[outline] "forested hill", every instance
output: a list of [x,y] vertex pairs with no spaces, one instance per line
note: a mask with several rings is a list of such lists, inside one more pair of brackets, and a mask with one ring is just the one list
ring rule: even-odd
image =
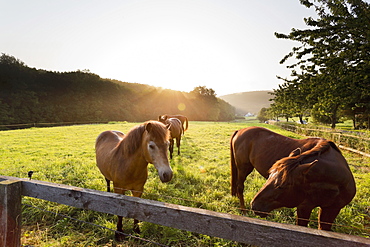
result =
[[192,92],[188,93],[163,89],[141,84],[116,81],[101,78],[97,75],[86,71],[64,72],[52,72],[28,67],[18,59],[8,55],[3,54],[0,58],[0,125],[27,123],[81,122],[94,121],[144,121],[157,118],[162,114],[184,114],[191,120],[198,120],[221,121],[234,119],[235,109],[228,103],[216,97],[213,90],[202,87],[195,88]]

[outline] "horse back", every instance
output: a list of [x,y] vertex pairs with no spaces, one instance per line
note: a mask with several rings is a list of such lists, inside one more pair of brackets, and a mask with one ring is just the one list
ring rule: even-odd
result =
[[102,173],[105,177],[111,180],[111,176],[110,171],[111,171],[112,159],[117,152],[117,149],[124,136],[125,135],[121,132],[117,131],[103,131],[97,138],[95,143],[96,161],[98,167]]
[[323,174],[322,178],[317,178],[315,179],[329,180],[332,182],[337,182],[354,180],[348,164],[346,160],[342,154],[337,146],[331,141],[325,141],[326,145],[330,146],[327,151],[320,154],[317,157],[319,165],[315,166],[319,170],[318,174]]
[[180,120],[182,126],[185,122],[184,132],[185,131],[188,129],[188,118],[186,116],[180,115],[174,115],[164,114],[166,115],[161,115],[158,117],[158,121],[163,122],[161,123],[165,123],[165,121],[171,118],[176,118]]
[[334,202],[337,206],[342,207],[350,202],[353,198],[356,192],[356,188],[354,178],[352,173],[346,160],[338,148],[333,142],[324,140],[316,145],[320,148],[327,146],[327,148],[321,152],[315,152],[316,147],[301,155],[307,156],[301,163],[308,163],[317,160],[317,161],[306,173],[306,179],[310,185],[311,188],[308,193],[311,191],[321,191],[321,194],[315,193],[310,194],[313,201],[326,205]]
[[280,159],[289,155],[294,149],[299,148],[306,150],[311,148],[317,144],[318,138],[312,138],[300,140],[287,137],[276,133],[265,128],[253,126],[239,130],[233,137],[231,140],[231,144],[234,150],[235,162],[240,165],[244,164],[252,166],[263,176],[267,178],[268,176],[268,171],[275,162]]
[[96,148],[101,148],[103,144],[104,146],[104,148],[110,148],[108,147],[112,145],[116,146],[118,142],[122,140],[125,134],[119,131],[104,131],[98,136],[96,140],[95,145]]
[[165,122],[168,124],[170,124],[170,126],[169,128],[171,137],[174,138],[180,137],[182,133],[182,125],[181,121],[177,118],[170,118]]

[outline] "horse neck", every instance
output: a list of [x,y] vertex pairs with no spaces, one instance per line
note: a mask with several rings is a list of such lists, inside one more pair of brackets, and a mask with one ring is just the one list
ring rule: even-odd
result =
[[130,164],[143,166],[147,166],[148,164],[145,157],[143,148],[142,139],[142,135],[140,135],[140,139],[132,139],[135,138],[129,135],[126,135],[121,141],[119,145],[118,144],[117,153],[118,153],[123,156],[122,157],[124,161],[125,160]]
[[286,137],[280,142],[276,142],[275,145],[277,149],[283,151],[282,153],[284,153],[283,157],[285,157],[289,155],[293,150],[297,148],[301,148],[301,153],[305,152],[314,148],[321,139],[319,138],[300,139],[300,140],[295,139]]

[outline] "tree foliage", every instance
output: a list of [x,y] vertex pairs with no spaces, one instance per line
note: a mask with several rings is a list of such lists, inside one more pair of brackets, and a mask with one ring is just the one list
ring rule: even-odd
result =
[[263,109],[262,107],[259,113],[258,113],[257,118],[261,124],[262,123],[263,123],[273,118],[270,113],[268,108],[263,107]]
[[52,72],[28,67],[20,60],[3,53],[0,57],[0,125],[27,123],[79,122],[104,121],[145,121],[151,119],[157,119],[160,114],[182,114],[193,120],[218,120],[223,121],[233,119],[235,110],[231,105],[217,98],[213,90],[202,87],[199,97],[194,97],[193,93],[187,93],[170,90],[165,90],[147,85],[104,79],[88,71],[61,72]]
[[292,29],[290,35],[275,33],[277,38],[293,40],[299,42],[299,46],[293,48],[291,52],[282,59],[280,63],[286,63],[290,58],[294,58],[294,62],[286,67],[291,69],[291,79],[286,79],[284,84],[274,91],[275,108],[284,110],[284,114],[293,114],[299,116],[306,113],[308,109],[312,109],[317,119],[325,119],[331,123],[333,129],[343,111],[355,120],[356,114],[369,114],[370,104],[370,23],[370,4],[361,0],[299,0],[306,7],[315,9],[318,17],[316,19],[312,17],[305,18],[305,22],[309,28],[305,30]]

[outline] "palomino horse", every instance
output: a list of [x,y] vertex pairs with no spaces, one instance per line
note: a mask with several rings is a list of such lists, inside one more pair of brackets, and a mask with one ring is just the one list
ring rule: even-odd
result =
[[[158,117],[158,121],[162,122],[163,124],[167,119],[172,118],[176,118],[180,120],[182,124],[181,124],[183,132],[184,135],[184,133],[188,128],[188,120],[186,116],[180,115],[171,115],[165,114],[163,115],[162,115]],[[186,124],[185,129],[184,127],[184,123]]]
[[[106,179],[108,193],[110,190],[110,181],[113,181],[114,189],[115,193],[123,194],[130,189],[134,197],[141,197],[148,176],[147,163],[153,163],[162,182],[167,182],[172,179],[173,173],[169,164],[167,152],[168,146],[169,132],[165,125],[156,121],[148,121],[131,129],[126,135],[118,131],[106,131],[102,133],[97,137],[95,146],[97,166]],[[118,232],[122,232],[122,216],[118,216],[116,239],[122,240],[122,235]],[[134,219],[134,232],[140,232],[137,219]]]
[[311,211],[316,207],[320,207],[319,216],[319,229],[327,230],[331,230],[332,223],[342,208],[352,200],[356,192],[355,181],[346,161],[337,147],[332,141],[320,140],[315,147],[301,154],[294,150],[289,157],[283,158],[275,163],[269,170],[269,177],[265,184],[255,196],[251,204],[255,213],[261,216],[265,216],[274,209],[282,207],[297,208],[297,224],[303,226],[307,226]]
[[259,127],[250,127],[234,132],[230,142],[231,156],[231,194],[239,198],[242,211],[245,211],[245,205],[243,193],[244,191],[244,183],[248,175],[255,169],[264,177],[268,178],[269,174],[269,170],[276,161],[289,155],[295,148],[300,148],[303,152],[312,148],[322,139],[318,138],[311,138],[299,140],[286,137],[273,132],[267,129]]
[[170,130],[170,141],[169,148],[170,156],[171,160],[173,156],[174,144],[174,139],[176,139],[176,143],[178,151],[178,155],[180,155],[181,136],[183,132],[182,125],[181,121],[179,119],[175,118],[167,118],[164,122],[169,130]]

